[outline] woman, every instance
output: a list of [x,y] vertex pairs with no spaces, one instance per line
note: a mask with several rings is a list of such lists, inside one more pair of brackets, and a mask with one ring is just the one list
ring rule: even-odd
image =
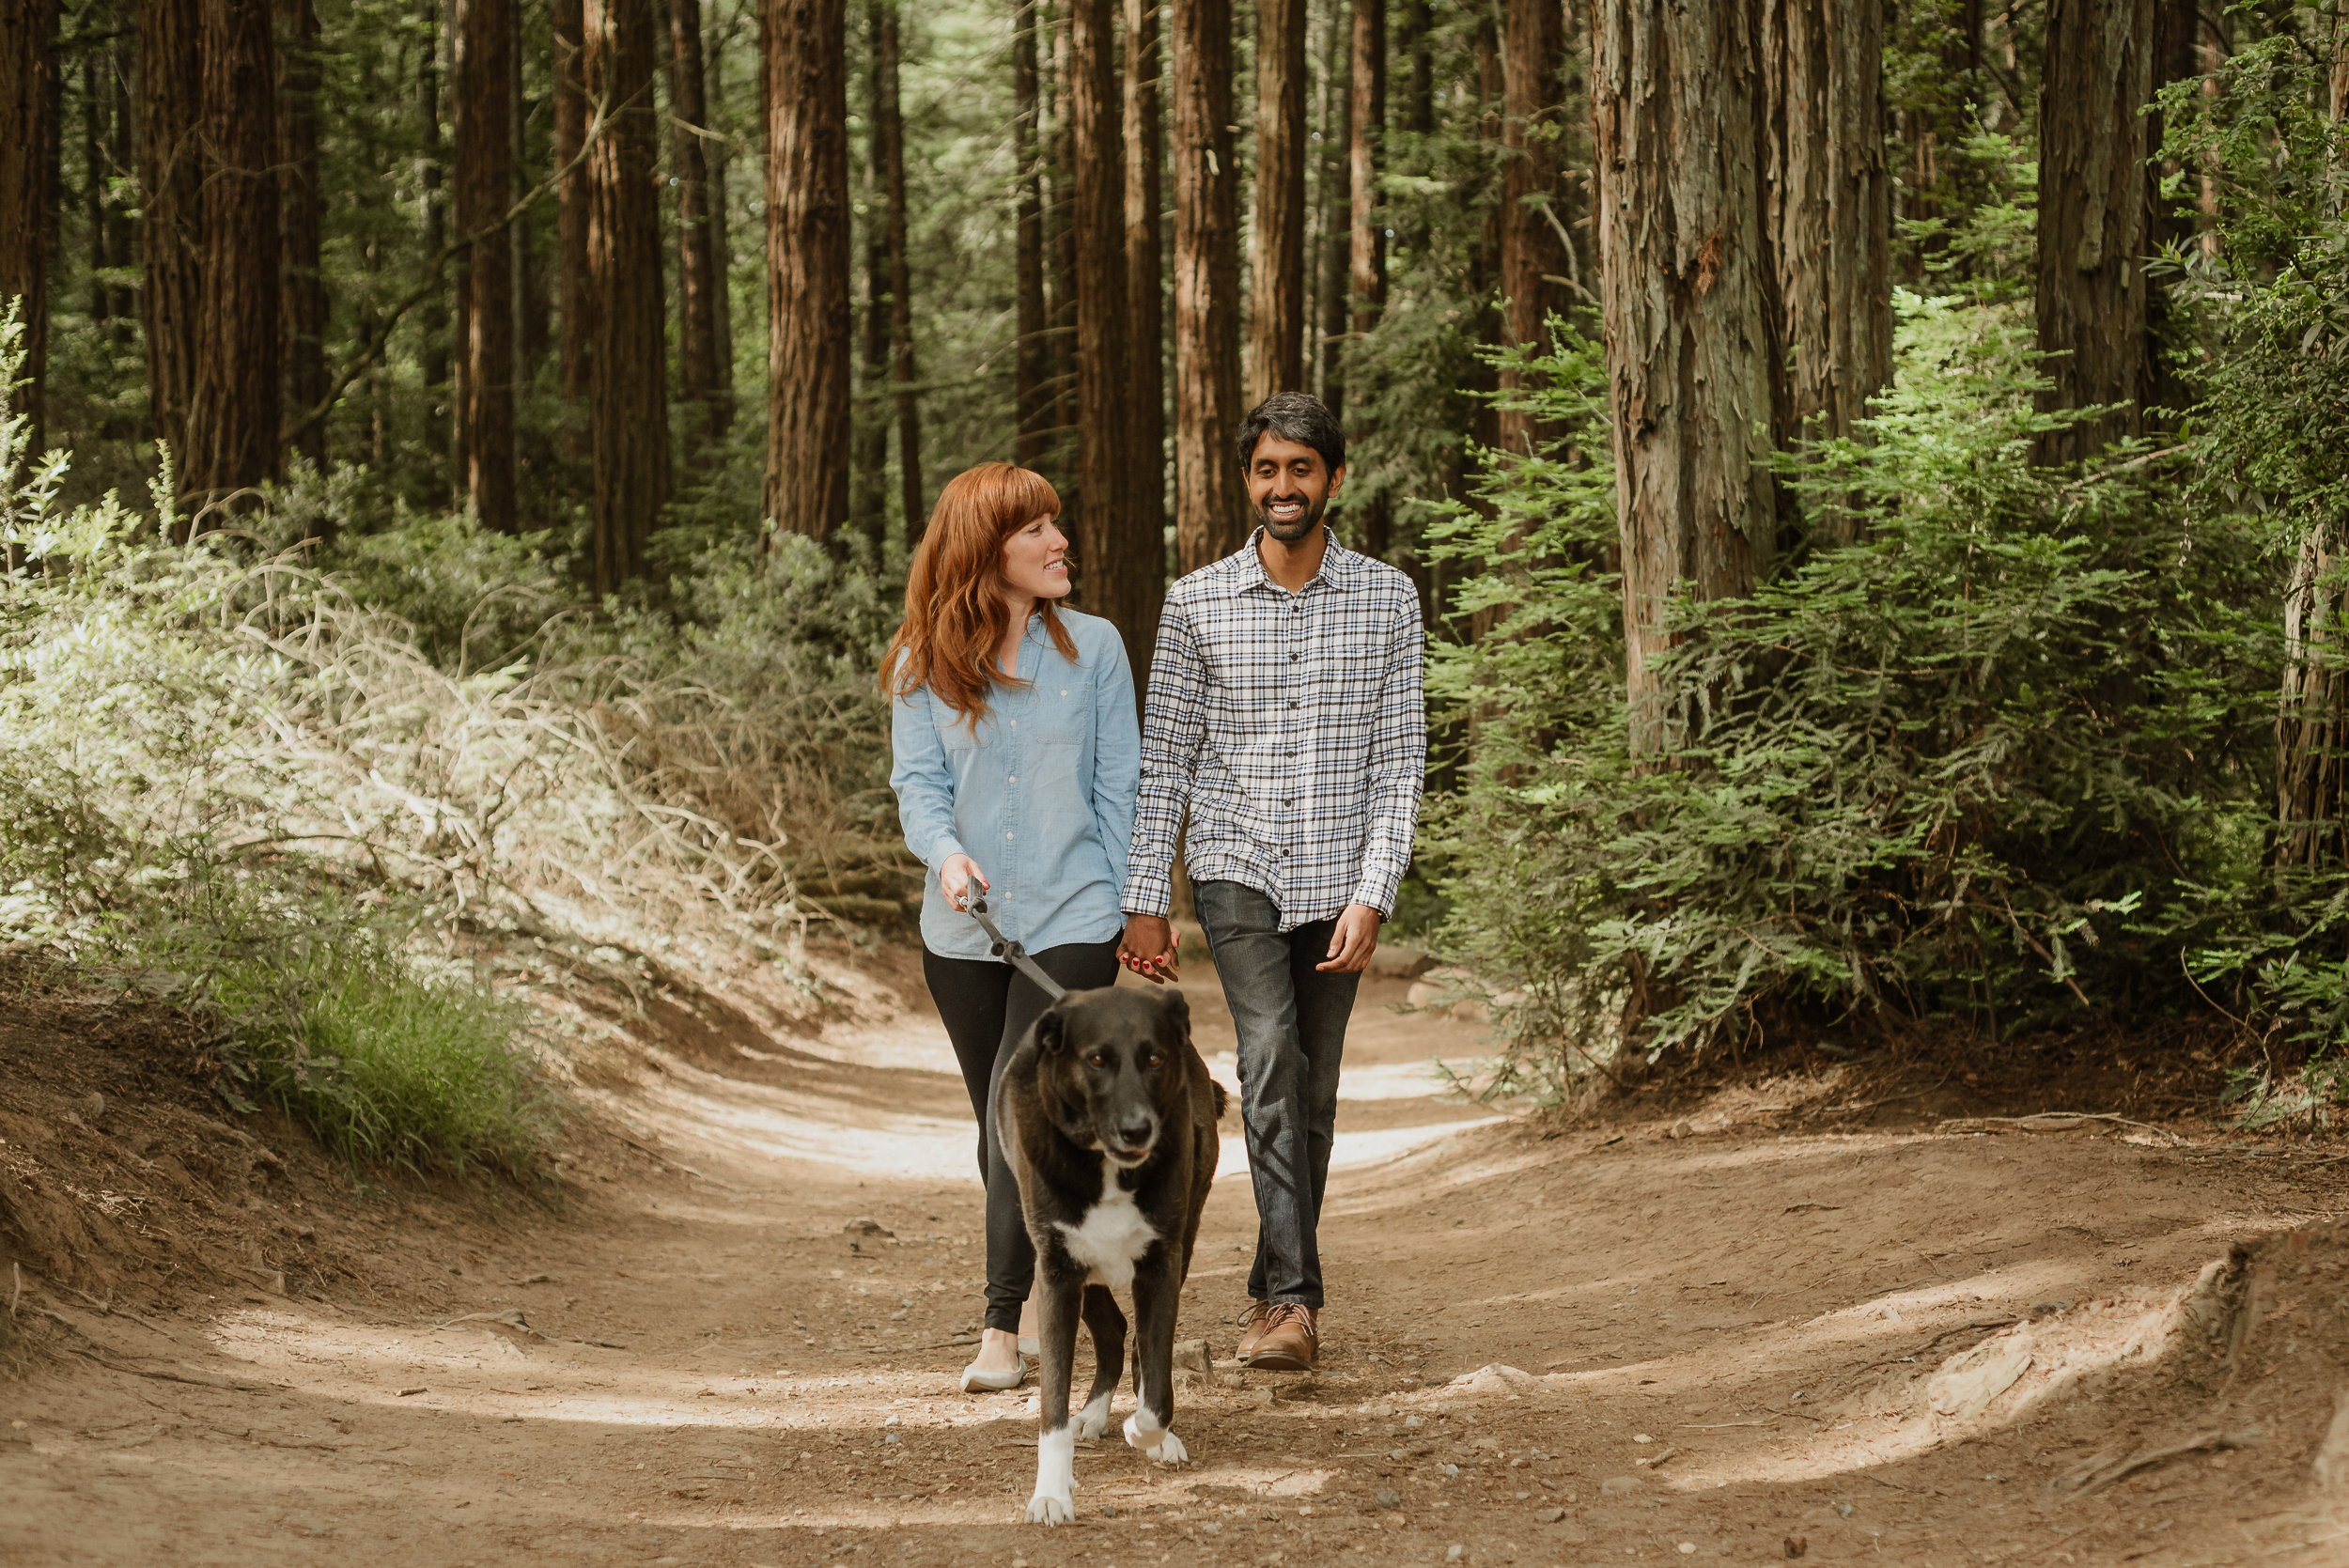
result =
[[1109,986],[1116,978],[1123,884],[1141,767],[1132,675],[1119,633],[1108,621],[1058,608],[1070,590],[1057,494],[1042,476],[1006,463],[983,463],[947,485],[910,567],[904,619],[882,667],[893,704],[894,785],[907,844],[930,869],[921,921],[926,978],[953,1044],[980,1127],[979,1160],[986,1189],[988,1281],[981,1351],[962,1375],[965,1390],[1015,1389],[1025,1377],[1021,1320],[1034,1265],[1014,1175],[991,1139],[990,1094],[1005,1061],[1050,1001],[1035,985],[989,954],[989,939],[964,908],[982,893],[1006,938],[1022,942],[1044,970],[1069,990]]

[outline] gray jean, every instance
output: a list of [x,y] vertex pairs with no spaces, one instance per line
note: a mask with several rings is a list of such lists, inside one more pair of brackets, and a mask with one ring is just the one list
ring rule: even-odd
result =
[[1280,911],[1268,895],[1240,883],[1218,879],[1194,886],[1195,906],[1236,1025],[1244,1138],[1259,1217],[1259,1236],[1248,1287],[1252,1299],[1320,1308],[1325,1304],[1316,1234],[1331,1150],[1345,1032],[1361,978],[1357,973],[1316,972],[1328,951],[1336,922],[1327,919],[1280,932]]

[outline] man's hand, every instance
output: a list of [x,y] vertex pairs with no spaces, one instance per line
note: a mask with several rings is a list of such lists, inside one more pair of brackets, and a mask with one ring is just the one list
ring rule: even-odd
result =
[[981,893],[990,889],[991,885],[974,862],[966,854],[957,853],[948,857],[941,864],[939,877],[941,892],[950,906],[957,910],[966,909],[972,885],[975,881]]
[[1357,903],[1348,905],[1337,920],[1325,961],[1315,966],[1318,971],[1358,973],[1365,969],[1376,948],[1381,917],[1376,908]]
[[1162,917],[1136,914],[1129,915],[1119,946],[1118,958],[1128,969],[1156,984],[1179,979],[1177,939],[1169,922]]

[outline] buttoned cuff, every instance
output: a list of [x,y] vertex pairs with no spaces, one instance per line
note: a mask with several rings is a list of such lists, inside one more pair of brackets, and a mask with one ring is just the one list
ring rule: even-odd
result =
[[950,831],[941,833],[933,840],[927,861],[928,867],[934,872],[941,867],[945,860],[956,854],[968,854],[967,850],[955,834]]
[[1145,873],[1137,870],[1130,872],[1121,897],[1121,912],[1132,916],[1146,916],[1163,919],[1168,917],[1172,901],[1172,872]]

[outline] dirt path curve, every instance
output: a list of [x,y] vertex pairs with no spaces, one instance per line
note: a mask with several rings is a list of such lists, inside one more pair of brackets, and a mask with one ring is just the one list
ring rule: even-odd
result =
[[[1222,1372],[1180,1392],[1192,1468],[1156,1472],[1113,1438],[1080,1449],[1077,1525],[1052,1532],[1015,1523],[1034,1475],[1028,1393],[967,1398],[954,1385],[978,1316],[979,1213],[968,1106],[903,954],[871,968],[861,1017],[798,1038],[767,1025],[755,1000],[652,1004],[645,1069],[589,1091],[661,1167],[579,1157],[562,1216],[521,1204],[487,1225],[423,1202],[376,1263],[429,1286],[443,1310],[423,1318],[265,1295],[83,1325],[130,1374],[79,1361],[0,1390],[0,1563],[328,1564],[674,1563],[1022,1568],[1759,1560],[1920,1563],[2344,1561],[2320,1525],[2283,1507],[2295,1483],[2226,1454],[2180,1462],[2068,1506],[2045,1482],[2150,1420],[2098,1381],[2143,1313],[2235,1240],[2349,1202],[2258,1176],[2254,1160],[2188,1160],[2154,1140],[1903,1133],[1795,1138],[1767,1131],[1768,1084],[1666,1136],[1662,1124],[1559,1134],[1433,1095],[1429,1057],[1474,1050],[1472,1026],[1394,1010],[1400,981],[1365,986],[1349,1056],[1325,1241],[1331,1292],[1324,1368],[1309,1376]],[[1253,1220],[1234,1122],[1181,1327],[1228,1357]],[[2032,1368],[1989,1413],[1961,1420],[1926,1411],[1921,1381],[1946,1355],[2020,1317],[2040,1320]],[[1231,1083],[1230,1032],[1211,973],[1187,975],[1202,1047]],[[531,1331],[474,1319],[515,1308]]]

